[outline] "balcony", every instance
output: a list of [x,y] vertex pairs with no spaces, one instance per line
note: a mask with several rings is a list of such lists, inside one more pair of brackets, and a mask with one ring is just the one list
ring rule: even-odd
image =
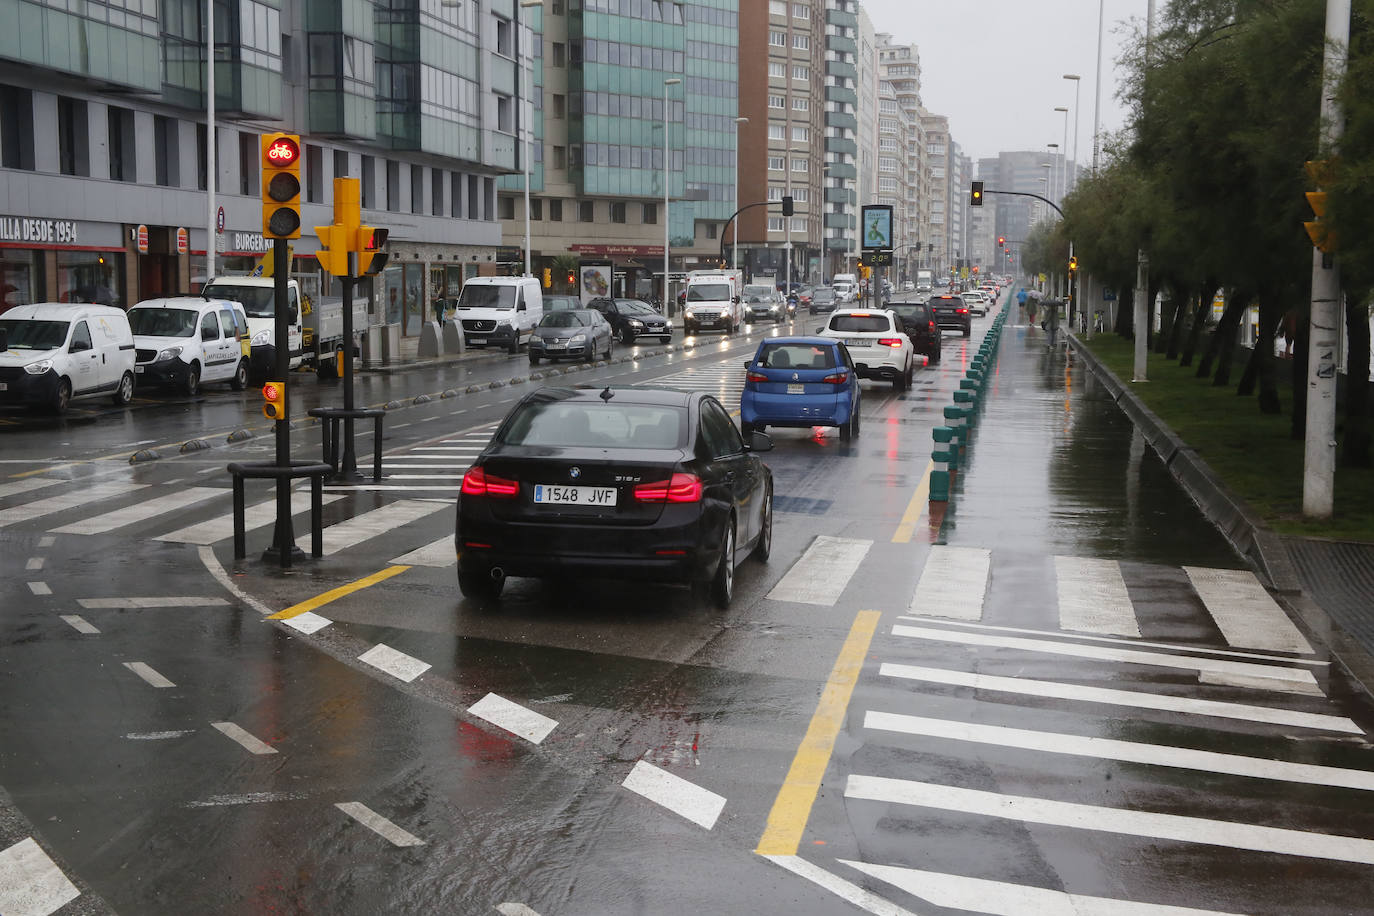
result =
[[826,12],[826,20],[827,24],[846,28],[857,29],[858,24],[857,15],[851,12],[828,9]]
[[828,128],[835,128],[857,130],[857,119],[854,115],[845,113],[833,112],[825,115],[825,126]]
[[857,42],[852,38],[835,35],[831,35],[826,37],[826,46],[827,50],[852,54],[857,54]]
[[854,89],[838,86],[827,86],[825,89],[825,97],[828,102],[847,103],[853,105],[858,105],[858,100],[857,93]]
[[[853,156],[857,156],[857,145],[855,141],[841,138],[834,138],[828,137],[825,141],[825,152],[829,154],[847,154]],[[834,170],[832,166],[832,174]]]
[[854,64],[838,61],[826,61],[826,75],[851,79],[857,79],[857,69]]

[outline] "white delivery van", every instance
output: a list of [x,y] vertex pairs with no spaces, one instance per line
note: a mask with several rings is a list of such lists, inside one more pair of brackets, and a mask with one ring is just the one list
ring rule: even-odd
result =
[[248,320],[243,306],[237,301],[196,297],[172,297],[146,300],[134,306],[127,312],[136,347],[135,371],[141,385],[173,385],[189,396],[196,394],[201,383],[226,382],[236,391],[246,388],[249,374],[249,357],[242,344],[249,339]]
[[831,282],[837,301],[842,303],[853,302],[857,298],[858,282],[856,275],[845,273],[834,274]]
[[0,355],[0,404],[20,404],[45,407],[57,412],[64,411],[71,399],[108,395],[118,407],[131,401],[135,382],[135,345],[126,313],[121,308],[90,304],[39,303],[12,307],[0,317],[0,336],[4,336],[4,348]]
[[716,272],[692,272],[688,277],[684,300],[684,333],[692,334],[704,329],[721,329],[728,335],[740,330],[744,316],[738,272]]
[[460,322],[466,345],[476,347],[501,346],[512,354],[518,353],[520,345],[528,342],[543,314],[542,290],[539,281],[531,277],[508,277],[476,277],[468,279],[461,288],[454,310],[454,319]]

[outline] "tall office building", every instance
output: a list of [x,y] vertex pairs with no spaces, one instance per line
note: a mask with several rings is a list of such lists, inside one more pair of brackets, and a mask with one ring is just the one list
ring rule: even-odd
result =
[[914,44],[896,44],[890,34],[878,34],[879,77],[890,90],[892,103],[879,116],[879,130],[899,130],[905,139],[899,146],[888,148],[887,155],[895,159],[896,173],[886,177],[895,178],[899,196],[898,205],[902,208],[903,250],[896,254],[897,280],[914,279],[916,269],[932,266],[933,249],[927,227],[930,201],[930,176],[921,91],[921,70],[919,52]]
[[[510,3],[337,0],[246,0],[216,4],[215,54],[216,120],[212,141],[205,117],[204,0],[127,3],[4,0],[0,5],[0,264],[8,305],[31,301],[97,299],[126,306],[145,297],[192,291],[206,272],[206,249],[216,248],[216,272],[248,270],[268,247],[261,234],[260,134],[280,130],[303,134],[303,234],[290,269],[310,294],[329,294],[331,280],[316,267],[312,226],[331,222],[333,177],[361,178],[364,221],[391,229],[393,263],[376,282],[378,308],[373,318],[415,334],[433,299],[454,292],[466,275],[496,270],[501,232],[496,213],[497,176],[516,170],[517,30]],[[212,231],[208,192],[212,179],[224,231]],[[207,169],[213,143],[215,169]]]
[[[533,56],[538,63],[530,78],[536,84],[530,210],[533,261],[536,275],[567,258],[613,261],[614,295],[661,295],[666,221],[671,273],[717,265],[725,224],[734,210],[736,117],[742,113],[739,81],[741,20],[736,0],[583,0],[581,4],[546,0],[539,16],[540,35]],[[523,239],[525,222],[524,177],[522,173],[501,180],[499,209],[506,240]],[[551,277],[555,289],[564,288],[562,275]]]
[[[858,13],[859,29],[858,79],[857,90],[859,100],[857,109],[858,127],[856,138],[857,148],[857,179],[847,185],[857,190],[857,207],[876,201],[878,190],[879,123],[878,98],[880,79],[879,38],[865,8],[860,6]],[[854,272],[852,258],[857,251],[857,244],[852,244],[844,262],[848,268],[845,272]]]
[[951,244],[949,211],[951,206],[949,196],[951,144],[947,117],[923,111],[922,121],[926,135],[926,150],[929,179],[929,199],[925,235],[930,253],[929,264],[937,274],[945,274],[953,264],[953,252]]

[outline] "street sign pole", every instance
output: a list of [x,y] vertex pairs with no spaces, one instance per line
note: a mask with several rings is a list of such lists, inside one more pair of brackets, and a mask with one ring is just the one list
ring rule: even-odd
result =
[[348,483],[361,482],[362,477],[357,468],[354,435],[354,414],[353,333],[353,303],[354,289],[358,272],[358,251],[350,249],[347,254],[347,273],[341,280],[343,303],[343,350],[344,418],[343,446],[339,469],[335,479]]

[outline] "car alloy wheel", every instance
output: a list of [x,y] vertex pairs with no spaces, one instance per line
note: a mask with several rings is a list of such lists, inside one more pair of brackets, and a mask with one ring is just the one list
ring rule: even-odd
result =
[[753,558],[760,562],[767,562],[771,553],[771,549],[773,518],[773,496],[771,485],[766,492],[762,516],[759,536],[752,554]]
[[723,610],[728,609],[733,595],[735,536],[736,536],[734,518],[727,521],[725,536],[722,543],[720,560],[710,586],[710,598],[717,608]]
[[248,377],[248,368],[246,359],[240,359],[235,372],[230,381],[231,389],[235,391],[242,391],[247,387]]
[[121,378],[119,385],[112,399],[115,406],[119,407],[126,406],[132,399],[135,382],[133,373],[126,371]]
[[200,375],[200,369],[199,364],[193,362],[189,368],[182,386],[182,390],[185,395],[190,396],[196,395],[199,389]]

